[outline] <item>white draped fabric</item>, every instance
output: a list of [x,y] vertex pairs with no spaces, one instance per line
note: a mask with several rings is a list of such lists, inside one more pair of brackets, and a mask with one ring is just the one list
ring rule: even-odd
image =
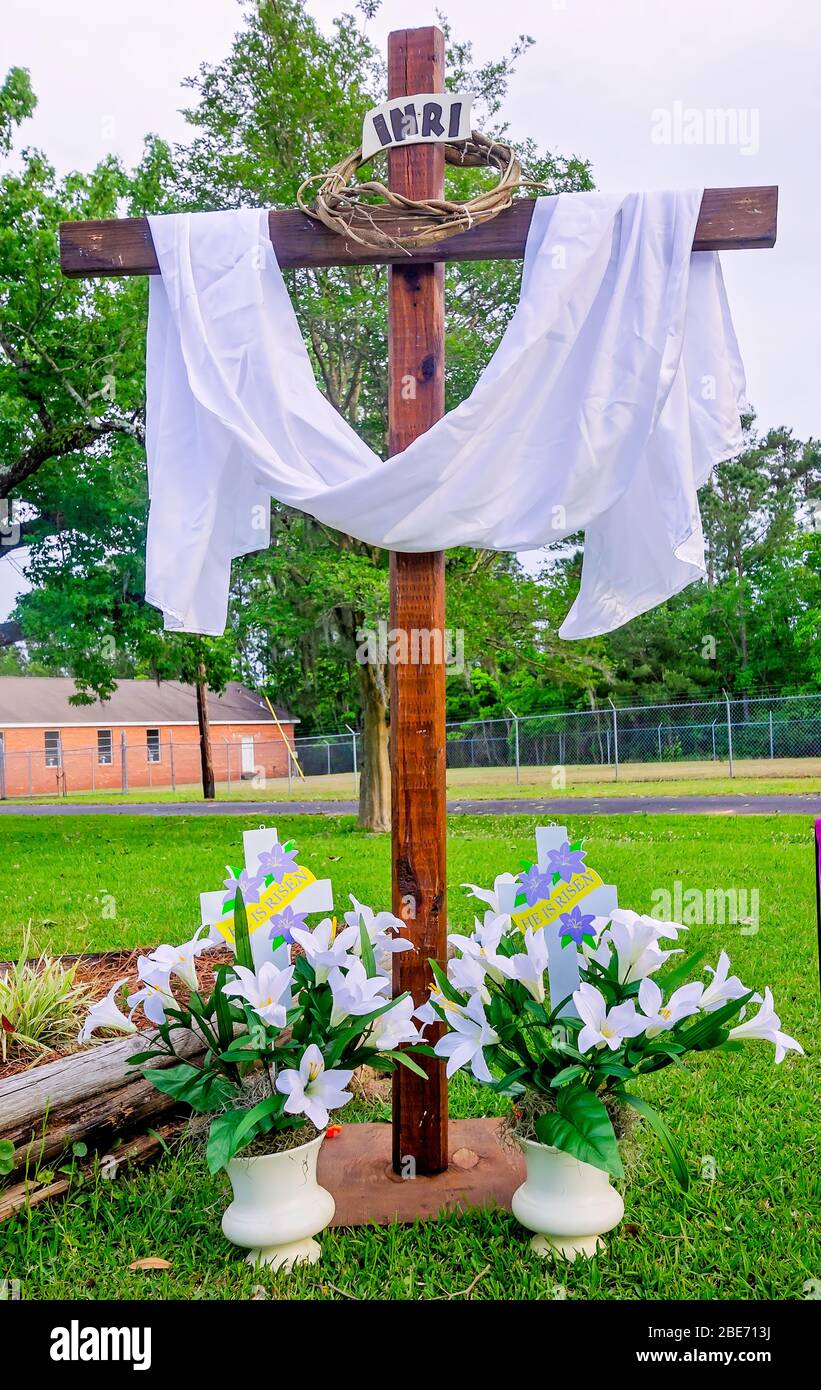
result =
[[520,302],[500,344],[470,396],[400,454],[381,461],[321,394],[269,237],[266,213],[251,210],[150,218],[161,273],[151,281],[147,373],[150,508],[145,595],[172,629],[218,635],[225,629],[231,558],[268,545],[271,496],[365,542],[404,552],[467,546],[514,552],[533,548],[585,531],[582,588],[560,632],[573,639],[609,631],[661,602],[704,573],[704,548],[696,493],[715,463],[740,450],[744,376],[716,253],[691,253],[702,190],[614,195],[593,192],[536,199],[525,255]]

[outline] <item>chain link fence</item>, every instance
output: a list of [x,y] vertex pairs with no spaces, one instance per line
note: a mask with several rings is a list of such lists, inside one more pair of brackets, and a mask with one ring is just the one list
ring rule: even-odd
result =
[[[617,780],[620,767],[626,764],[722,763],[732,777],[737,762],[821,757],[821,695],[806,694],[797,696],[721,698],[712,701],[632,706],[605,705],[589,710],[525,715],[447,724],[446,733],[447,769],[512,769],[518,781],[522,768],[602,767]],[[363,754],[359,735],[347,733],[295,738],[296,752],[306,777],[358,772]]]
[[[117,737],[103,745],[69,747],[65,739],[46,748],[13,749],[0,740],[0,799],[64,796],[79,792],[147,792],[201,787],[201,763],[198,737],[178,742],[164,736],[149,744],[143,739],[135,744]],[[299,777],[282,737],[228,740],[212,735],[212,758],[216,783],[223,789],[263,788],[272,780]]]
[[[801,772],[800,764],[821,756],[821,695],[734,698],[699,702],[635,706],[604,705],[592,710],[536,714],[447,724],[447,769],[466,770],[507,769],[517,783],[526,770],[552,769],[555,787],[563,786],[564,769],[601,768],[601,779],[617,780],[624,766],[688,764],[688,776],[735,775],[738,764],[758,763],[765,776],[778,760],[791,763],[784,771]],[[0,799],[102,792],[149,793],[153,790],[197,789],[201,784],[199,741],[176,742],[164,737],[151,747],[117,738],[101,752],[100,746],[13,749],[0,743]],[[302,779],[354,775],[344,794],[355,793],[362,762],[362,737],[350,728],[344,733],[294,738],[297,767],[282,739],[212,740],[215,779],[221,790],[263,792],[273,783],[298,795]]]

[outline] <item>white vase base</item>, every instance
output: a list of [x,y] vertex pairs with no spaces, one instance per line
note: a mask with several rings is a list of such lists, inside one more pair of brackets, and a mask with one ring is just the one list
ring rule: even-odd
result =
[[591,1259],[598,1251],[605,1249],[605,1243],[600,1236],[551,1236],[544,1234],[538,1234],[533,1236],[530,1242],[531,1249],[540,1256],[559,1255],[572,1263],[578,1256]]
[[273,1245],[252,1250],[245,1261],[255,1267],[264,1265],[274,1270],[283,1270],[289,1273],[296,1264],[314,1264],[320,1259],[321,1247],[317,1241],[310,1238],[277,1245]]

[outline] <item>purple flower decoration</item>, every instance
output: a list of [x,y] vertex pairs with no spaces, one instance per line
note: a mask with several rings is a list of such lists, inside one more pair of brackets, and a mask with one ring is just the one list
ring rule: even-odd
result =
[[522,889],[525,895],[528,906],[533,906],[550,895],[552,885],[550,875],[540,872],[538,865],[534,864],[528,869],[517,876]]
[[276,842],[271,850],[262,852],[258,858],[258,871],[263,877],[271,875],[276,883],[281,883],[286,873],[292,872],[295,868],[297,852],[296,848],[285,850],[282,844]]
[[574,906],[570,912],[561,916],[560,920],[561,924],[560,937],[563,941],[568,938],[572,939],[576,945],[581,945],[583,937],[588,936],[595,937],[595,929],[593,924],[595,919],[593,914],[583,914],[578,906]]
[[224,880],[224,886],[227,892],[223,907],[240,891],[245,905],[259,902],[259,896],[264,884],[264,878],[262,874],[251,875],[244,868],[236,878],[232,873]]
[[302,928],[305,924],[305,915],[294,912],[291,906],[286,905],[281,912],[274,916],[270,920],[271,929],[269,933],[269,939],[274,940],[278,938],[283,938],[285,943],[293,943],[292,928]]
[[586,854],[584,850],[572,850],[567,840],[558,850],[552,850],[548,852],[548,875],[558,874],[560,879],[568,884],[574,875],[583,871]]

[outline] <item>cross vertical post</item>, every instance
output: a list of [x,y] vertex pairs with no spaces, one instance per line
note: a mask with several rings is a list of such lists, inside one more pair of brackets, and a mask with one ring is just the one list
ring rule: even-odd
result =
[[[394,991],[410,991],[418,1004],[425,996],[429,982],[428,957],[445,962],[447,949],[444,617],[445,613],[444,553],[393,554],[390,558],[391,629],[401,635],[395,649],[404,659],[391,663],[390,698],[391,726],[392,880],[393,910],[406,922],[417,950],[394,955]],[[444,414],[444,265],[401,261],[389,269],[389,453],[398,453]],[[393,1166],[396,1173],[435,1174],[448,1168],[447,1089],[443,1063],[422,1057],[426,1080],[399,1066],[393,1081]],[[392,32],[388,42],[388,99],[444,90],[444,35],[437,27]],[[418,144],[388,151],[390,189],[415,199],[444,196],[444,147],[440,144]]]

